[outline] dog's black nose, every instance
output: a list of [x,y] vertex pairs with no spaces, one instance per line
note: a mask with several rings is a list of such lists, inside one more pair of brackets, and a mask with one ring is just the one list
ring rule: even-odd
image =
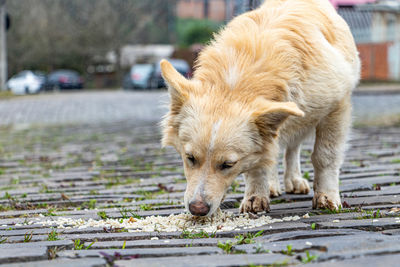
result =
[[210,204],[209,206],[206,202],[200,201],[193,201],[189,203],[189,211],[190,211],[192,215],[200,216],[204,216],[208,214],[210,210]]

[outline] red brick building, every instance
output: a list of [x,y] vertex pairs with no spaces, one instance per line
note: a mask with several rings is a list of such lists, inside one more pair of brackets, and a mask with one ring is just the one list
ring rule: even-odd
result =
[[208,19],[216,21],[225,21],[231,19],[232,17],[234,5],[234,1],[220,0],[179,0],[177,3],[177,16],[181,18],[189,18],[204,19]]

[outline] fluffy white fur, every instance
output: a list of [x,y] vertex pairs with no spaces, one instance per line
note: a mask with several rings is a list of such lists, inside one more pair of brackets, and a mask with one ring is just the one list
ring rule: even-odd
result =
[[269,197],[281,194],[276,167],[276,161],[280,147],[286,149],[284,182],[286,193],[307,194],[310,189],[307,181],[301,177],[300,158],[300,146],[306,136],[315,131],[316,138],[312,159],[314,170],[314,188],[313,208],[337,209],[340,203],[338,174],[343,159],[344,147],[350,124],[351,105],[350,100],[351,92],[359,80],[360,64],[353,38],[347,25],[327,0],[269,0],[258,9],[239,16],[230,22],[200,54],[193,79],[188,80],[183,77],[165,60],[161,64],[163,75],[168,85],[171,98],[170,110],[163,122],[163,145],[172,145],[181,154],[188,183],[185,198],[186,207],[193,203],[202,208],[210,207],[207,216],[217,209],[230,185],[239,174],[244,173],[246,178],[245,194],[241,207],[242,212],[269,211]]

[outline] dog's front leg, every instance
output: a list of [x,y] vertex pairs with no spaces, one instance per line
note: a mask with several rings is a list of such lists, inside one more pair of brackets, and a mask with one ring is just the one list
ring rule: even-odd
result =
[[255,213],[270,210],[269,203],[269,193],[268,175],[272,170],[266,167],[262,167],[248,171],[245,175],[245,194],[242,202],[240,208],[240,212],[244,213],[248,212]]

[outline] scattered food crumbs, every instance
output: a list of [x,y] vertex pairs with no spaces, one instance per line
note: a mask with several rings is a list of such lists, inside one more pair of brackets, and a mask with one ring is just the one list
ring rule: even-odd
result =
[[152,237],[151,240],[159,240],[159,238],[157,237]]
[[308,241],[306,241],[305,244],[309,246],[312,246],[312,243]]
[[303,218],[310,218],[309,214],[307,212],[306,214],[301,217]]
[[395,213],[396,213],[400,212],[400,208],[398,207],[393,207],[393,209],[392,207],[388,213],[390,214]]
[[337,219],[336,219],[331,222],[335,223],[339,223],[341,221]]
[[151,216],[139,219],[135,219],[135,223],[130,219],[112,219],[108,218],[104,220],[97,220],[91,219],[87,220],[81,219],[74,219],[61,217],[56,220],[49,220],[38,222],[39,224],[61,228],[73,228],[102,227],[124,228],[131,232],[151,232],[155,231],[172,232],[187,230],[190,231],[220,232],[232,231],[242,229],[245,227],[248,229],[254,228],[273,223],[287,221],[295,221],[301,218],[298,216],[285,217],[281,219],[276,219],[269,216],[262,215],[255,219],[251,219],[248,214],[235,215],[231,212],[225,212],[219,210],[210,217],[198,217],[187,213],[165,216]]
[[376,219],[373,219],[372,222],[378,222],[380,220]]
[[169,243],[171,241],[167,240],[164,240],[164,243]]

